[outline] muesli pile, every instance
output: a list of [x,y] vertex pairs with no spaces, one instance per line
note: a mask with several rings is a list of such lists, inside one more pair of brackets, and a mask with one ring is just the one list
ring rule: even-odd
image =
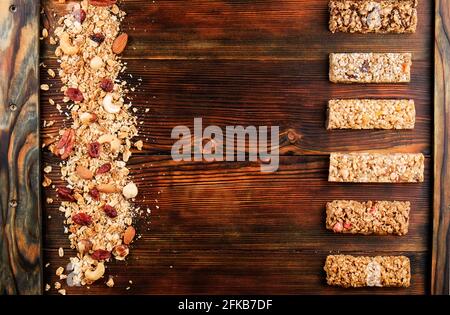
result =
[[114,0],[85,0],[74,6],[71,12],[60,19],[54,33],[60,42],[55,52],[60,64],[59,75],[63,84],[62,91],[69,106],[73,120],[71,127],[60,131],[60,139],[50,147],[51,151],[62,159],[61,166],[62,178],[67,182],[67,186],[57,188],[58,195],[61,200],[60,210],[65,214],[71,248],[77,249],[79,255],[70,259],[67,269],[67,285],[72,286],[90,284],[103,277],[105,270],[104,262],[113,258],[123,260],[129,253],[129,245],[136,234],[132,224],[134,209],[130,201],[137,196],[138,190],[135,184],[131,181],[126,163],[130,157],[132,144],[131,139],[137,135],[136,118],[128,110],[131,104],[125,104],[125,96],[128,90],[126,82],[118,80],[118,75],[126,69],[119,56],[127,46],[128,35],[120,32],[120,24],[126,14],[119,9]]

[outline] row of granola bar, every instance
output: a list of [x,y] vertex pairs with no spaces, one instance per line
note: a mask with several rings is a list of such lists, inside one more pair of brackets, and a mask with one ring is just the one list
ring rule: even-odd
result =
[[[367,33],[414,33],[417,26],[417,0],[360,0],[330,0],[329,5],[330,18],[329,26],[330,32]],[[329,182],[366,183],[415,183],[424,181],[424,158],[423,154],[401,153],[388,154],[370,153],[332,153],[330,157]],[[404,235],[408,233],[410,201],[372,201],[336,200],[326,204],[326,228],[337,233],[387,235]],[[415,108],[413,100],[405,99],[390,100],[386,99],[340,99],[329,101],[328,105],[326,126],[327,130],[342,129],[383,129],[387,130],[413,129],[415,122]],[[411,278],[410,261],[406,256],[379,256],[373,257],[341,255],[329,255],[326,260],[324,268],[329,285],[345,287],[409,287]],[[332,53],[329,57],[329,80],[334,83],[408,83],[411,79],[412,54],[408,53]]]

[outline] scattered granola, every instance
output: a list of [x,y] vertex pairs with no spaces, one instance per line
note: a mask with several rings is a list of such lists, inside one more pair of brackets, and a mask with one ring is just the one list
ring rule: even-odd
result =
[[[129,253],[128,244],[135,238],[135,229],[131,226],[134,208],[128,199],[136,197],[138,193],[137,186],[129,179],[129,171],[125,163],[131,155],[132,139],[138,134],[136,117],[128,109],[132,106],[125,103],[125,97],[128,91],[127,83],[118,81],[118,75],[126,69],[119,56],[127,46],[128,35],[124,33],[119,35],[120,25],[126,14],[112,0],[94,1],[85,0],[73,6],[73,11],[59,19],[54,34],[59,43],[55,51],[60,67],[58,74],[64,86],[60,89],[64,94],[63,102],[67,103],[73,122],[70,128],[61,131],[58,140],[49,145],[49,149],[63,160],[61,164],[61,178],[67,182],[67,187],[57,187],[57,192],[61,202],[59,210],[64,213],[68,227],[70,246],[78,251],[77,257],[71,257],[67,269],[67,286],[76,286],[90,284],[102,278],[105,272],[105,263],[113,256],[118,260],[123,260]],[[113,286],[112,276],[106,284]],[[56,104],[58,111],[62,106]]]

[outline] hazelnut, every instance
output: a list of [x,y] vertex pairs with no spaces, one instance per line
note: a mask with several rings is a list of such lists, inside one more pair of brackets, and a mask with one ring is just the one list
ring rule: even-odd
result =
[[92,69],[98,69],[102,67],[103,67],[104,63],[102,59],[100,57],[96,56],[92,58],[90,62],[90,65]]
[[124,196],[126,199],[130,199],[133,198],[137,196],[138,192],[137,186],[132,182],[131,182],[124,186],[122,192]]

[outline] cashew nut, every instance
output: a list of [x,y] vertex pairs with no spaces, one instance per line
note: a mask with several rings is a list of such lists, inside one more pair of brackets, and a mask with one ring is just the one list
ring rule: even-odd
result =
[[60,47],[66,55],[74,55],[78,53],[78,47],[72,45],[69,34],[67,33],[62,33],[60,36]]
[[84,275],[85,275],[86,280],[90,281],[88,282],[93,282],[101,278],[105,272],[104,262],[99,262],[94,270],[86,270]]
[[108,113],[115,114],[120,112],[121,108],[121,106],[113,103],[113,95],[110,93],[108,93],[104,98],[102,103],[103,107]]
[[106,134],[99,137],[98,141],[100,144],[109,143],[111,148],[111,151],[114,153],[118,152],[120,150],[121,142],[116,136],[110,134]]

